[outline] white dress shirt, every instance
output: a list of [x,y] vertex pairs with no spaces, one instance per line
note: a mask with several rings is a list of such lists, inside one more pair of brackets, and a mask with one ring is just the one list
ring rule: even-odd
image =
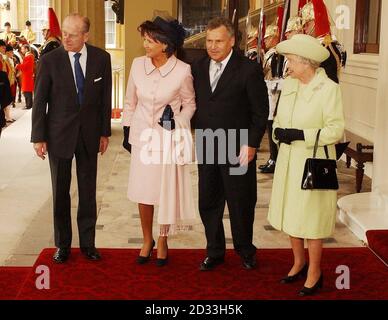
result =
[[[213,83],[217,69],[216,61],[212,60],[211,59],[210,64],[209,71],[210,83]],[[221,62],[222,66],[221,70],[221,74],[222,74],[232,55],[233,51],[232,49],[231,51],[227,57],[222,61]]]
[[[85,44],[84,44],[83,48],[78,52],[82,54],[81,55],[80,59],[79,59],[82,71],[83,71],[84,77],[86,77],[86,73],[87,55],[87,48]],[[71,52],[69,51],[68,53],[73,74],[74,80],[76,87],[77,88],[76,82],[75,69],[74,65],[75,61],[74,56],[77,52]]]

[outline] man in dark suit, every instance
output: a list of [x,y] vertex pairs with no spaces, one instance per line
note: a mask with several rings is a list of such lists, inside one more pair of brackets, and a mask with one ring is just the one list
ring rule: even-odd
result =
[[[225,249],[225,240],[223,220],[225,200],[228,205],[234,248],[241,257],[244,268],[251,269],[256,265],[255,255],[256,249],[252,242],[255,204],[257,200],[256,163],[256,150],[259,146],[265,131],[268,115],[268,96],[261,66],[240,55],[232,49],[235,43],[233,26],[226,18],[215,18],[208,23],[206,43],[208,56],[193,63],[192,70],[196,95],[197,110],[194,118],[199,166],[199,208],[207,239],[207,256],[200,266],[200,270],[205,271],[210,270],[224,261]],[[221,137],[212,140],[207,137],[210,131]],[[207,159],[202,159],[201,148]],[[232,151],[235,155],[235,159],[229,157]],[[216,143],[211,147],[209,140]]]
[[89,260],[100,260],[100,255],[95,246],[95,228],[97,216],[96,209],[96,187],[97,157],[98,153],[104,154],[107,149],[111,132],[111,93],[112,87],[110,55],[103,50],[87,44],[90,25],[89,19],[76,14],[72,14],[65,18],[62,28],[63,34],[63,46],[50,52],[42,57],[38,67],[35,91],[35,98],[32,114],[32,140],[37,155],[43,159],[48,152],[52,180],[53,198],[55,244],[58,249],[53,258],[56,263],[63,263],[69,258],[72,241],[70,188],[72,159],[76,158],[79,201],[77,219],[81,251]]

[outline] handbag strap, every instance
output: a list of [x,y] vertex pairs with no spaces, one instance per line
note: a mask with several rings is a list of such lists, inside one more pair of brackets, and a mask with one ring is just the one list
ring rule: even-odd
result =
[[277,116],[278,108],[282,92],[281,90],[278,95],[275,108],[273,116],[275,118]]
[[[316,139],[314,147],[313,158],[316,158],[317,151],[318,147],[318,143],[321,131],[321,129],[319,129],[317,133]],[[329,159],[329,155],[327,146],[325,144],[324,148],[325,154],[327,159]]]

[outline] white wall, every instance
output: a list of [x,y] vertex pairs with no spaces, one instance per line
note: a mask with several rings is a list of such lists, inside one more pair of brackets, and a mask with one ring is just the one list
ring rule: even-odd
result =
[[[339,30],[334,27],[333,32],[341,43],[345,46],[348,55],[347,66],[342,71],[340,79],[343,96],[346,125],[346,129],[372,142],[375,141],[377,87],[379,74],[379,55],[373,54],[353,54],[353,50],[355,23],[356,0],[325,0],[329,13],[335,22],[337,18],[336,10],[337,6],[346,5],[350,10],[350,25],[348,29]],[[372,164],[366,164],[366,175],[372,178]]]
[[[388,116],[388,43],[387,38],[383,36],[380,41],[380,50],[379,71],[377,97],[377,110],[375,139],[374,168],[373,191],[385,196],[386,202],[386,214],[388,214],[388,172],[387,168],[388,150],[388,128],[387,124]],[[388,17],[388,1],[384,0],[382,3],[382,17]],[[381,30],[388,30],[388,20],[384,18],[382,20]]]
[[340,42],[344,44],[348,54],[348,60],[346,68],[343,71],[341,77],[341,84],[343,92],[346,122],[346,128],[351,131],[371,141],[374,141],[376,114],[376,100],[379,56],[375,54],[353,54],[356,0],[326,0],[325,2],[334,20],[337,16],[335,11],[337,6],[342,5],[348,6],[350,10],[350,28],[341,30],[333,29],[334,33],[338,38]]

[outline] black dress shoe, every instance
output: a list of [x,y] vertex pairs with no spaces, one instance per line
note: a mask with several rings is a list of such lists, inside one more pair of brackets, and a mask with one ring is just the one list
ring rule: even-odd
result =
[[70,255],[70,248],[58,248],[54,255],[53,256],[53,260],[54,262],[59,264],[64,263],[67,261]]
[[251,270],[255,268],[257,264],[255,255],[250,257],[244,257],[242,260],[242,262],[244,269],[249,270]]
[[259,166],[259,167],[257,168],[261,170],[269,165],[270,165],[271,161],[274,161],[270,159],[269,158],[265,164]]
[[[167,254],[166,258],[157,258],[156,263],[156,264],[158,267],[162,267],[165,266],[168,262],[168,256]],[[168,250],[168,244],[167,246],[167,252]]]
[[148,256],[144,257],[139,255],[136,260],[137,263],[142,265],[143,264],[147,263],[150,259],[151,258],[153,249],[155,245],[155,241],[153,240],[151,249],[150,250]]
[[222,264],[224,261],[224,259],[222,258],[216,258],[206,257],[204,261],[200,264],[200,271],[208,271],[212,270],[218,265]]
[[168,257],[164,258],[157,258],[156,263],[156,264],[158,267],[162,267],[166,265],[168,262]]
[[268,165],[261,169],[261,173],[267,174],[268,173],[273,173],[275,172],[275,168],[276,162],[272,160],[270,160],[268,164]]
[[101,259],[101,256],[97,249],[94,247],[85,247],[83,248],[79,248],[81,249],[81,253],[89,260],[93,261],[97,261]]
[[317,291],[317,290],[322,288],[323,286],[323,275],[322,273],[320,277],[314,286],[310,288],[304,286],[299,292],[299,296],[303,297],[306,296],[310,296],[314,295]]
[[301,270],[294,275],[288,276],[288,275],[280,280],[280,283],[285,284],[291,283],[295,282],[303,277],[304,277],[307,275],[308,269],[308,264],[306,263]]

